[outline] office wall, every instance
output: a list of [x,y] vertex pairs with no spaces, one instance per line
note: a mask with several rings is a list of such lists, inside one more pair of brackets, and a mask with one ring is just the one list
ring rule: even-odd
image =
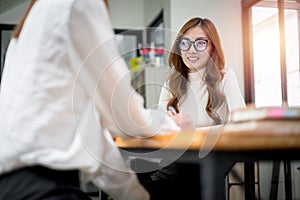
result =
[[[239,84],[243,94],[244,94],[244,83],[243,60],[242,37],[241,6],[241,0],[184,0],[150,0],[110,0],[111,20],[115,28],[124,29],[129,29],[142,28],[148,25],[157,15],[162,8],[164,9],[165,21],[165,28],[171,30],[171,32],[176,33],[185,22],[191,18],[197,16],[211,19],[216,25],[220,35],[226,58],[226,66],[231,67],[236,72]],[[16,24],[27,5],[28,1],[0,15],[0,23],[9,24]],[[173,42],[173,36],[166,34],[166,47],[169,48]]]
[[170,0],[114,0],[110,0],[110,12],[112,23],[115,28],[122,29],[128,29],[143,28],[149,25],[158,15],[163,8],[165,15],[165,21],[169,21]]
[[170,21],[169,23],[170,13],[170,1],[172,0],[154,0],[148,1],[150,0],[144,0],[144,7],[145,25],[147,26],[157,17],[161,10],[163,10],[164,14],[164,22],[167,28],[168,26],[169,28]]
[[8,11],[1,14],[0,15],[0,24],[16,24],[19,20],[19,19],[26,8],[28,3],[28,1],[25,2],[19,5],[12,9],[8,10]]
[[110,7],[109,5],[111,18],[112,23],[116,29],[132,29],[141,28],[145,26],[144,17],[144,0],[111,0],[109,1]]
[[[114,28],[119,29],[141,29],[143,30],[153,22],[163,9],[164,18],[164,22],[167,28],[170,26],[170,0],[114,0],[110,0],[110,13],[112,21]],[[147,44],[146,37],[146,33],[144,33],[144,39],[143,44]]]
[[226,60],[226,66],[230,67],[234,70],[237,75],[238,81],[243,94],[244,94],[244,83],[243,58],[242,37],[241,4],[241,0],[196,0],[184,0],[186,1],[178,0],[171,0],[171,14],[170,18],[171,22],[170,29],[178,31],[184,23],[188,20],[193,17],[198,17],[207,18],[211,20],[216,26],[219,32],[223,46],[224,51]]

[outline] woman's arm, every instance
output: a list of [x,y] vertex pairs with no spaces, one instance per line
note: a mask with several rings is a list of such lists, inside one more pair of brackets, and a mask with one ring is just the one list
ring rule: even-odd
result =
[[[75,68],[78,74],[78,79],[86,90],[89,97],[94,101],[95,107],[100,114],[101,124],[117,136],[140,136],[147,137],[167,129],[176,130],[180,130],[172,120],[163,112],[146,110],[143,106],[145,100],[132,88],[130,83],[131,77],[130,72],[116,47],[114,35],[106,9],[104,4],[93,3],[84,3],[72,12],[72,18],[70,26],[71,42],[73,46],[74,56],[75,60],[77,60]],[[97,6],[97,9],[93,8],[88,6]],[[88,8],[83,8],[85,5]]]
[[168,102],[171,98],[172,97],[170,92],[168,88],[168,84],[166,81],[161,89],[161,91],[158,104],[158,108],[161,109],[162,109],[166,111],[168,110],[167,106]]
[[242,108],[246,107],[244,99],[241,93],[237,80],[236,76],[233,70],[229,69],[227,69],[224,76],[224,84],[223,91],[227,102],[228,108],[230,112],[235,109]]

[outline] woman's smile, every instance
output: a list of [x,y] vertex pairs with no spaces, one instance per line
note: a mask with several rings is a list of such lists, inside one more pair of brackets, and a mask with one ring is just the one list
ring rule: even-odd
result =
[[191,62],[197,62],[200,58],[197,56],[187,56],[187,60],[189,60]]

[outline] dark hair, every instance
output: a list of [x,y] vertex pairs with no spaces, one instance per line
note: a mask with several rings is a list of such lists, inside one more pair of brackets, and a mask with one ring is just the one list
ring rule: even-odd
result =
[[210,58],[207,64],[205,77],[204,81],[207,87],[208,95],[208,101],[206,107],[206,111],[216,124],[220,124],[221,120],[219,116],[216,111],[222,104],[224,99],[224,95],[219,91],[217,85],[222,79],[224,75],[221,71],[224,67],[225,63],[224,55],[219,36],[216,28],[212,22],[207,19],[197,18],[193,18],[184,24],[184,25],[180,30],[173,45],[169,58],[169,66],[174,70],[169,77],[169,87],[172,97],[168,102],[168,106],[172,106],[178,111],[178,107],[180,102],[185,98],[187,87],[188,75],[189,69],[184,63],[182,59],[180,50],[177,43],[186,32],[190,29],[197,26],[201,27],[206,34],[212,45],[210,56]]

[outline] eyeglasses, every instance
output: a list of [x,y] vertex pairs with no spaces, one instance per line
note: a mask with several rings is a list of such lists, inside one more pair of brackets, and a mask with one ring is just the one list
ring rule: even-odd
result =
[[194,41],[190,41],[190,40],[186,38],[182,38],[179,42],[179,47],[182,51],[186,51],[190,49],[190,48],[193,43],[194,48],[198,51],[202,51],[206,50],[207,46],[208,46],[209,40],[207,39],[197,39]]

